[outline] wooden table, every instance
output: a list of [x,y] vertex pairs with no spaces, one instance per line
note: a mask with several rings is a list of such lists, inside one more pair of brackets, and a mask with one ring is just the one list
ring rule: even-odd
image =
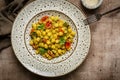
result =
[[[12,49],[12,47],[5,49],[0,53],[0,80],[120,80],[120,10],[111,14],[104,16],[100,21],[93,24],[90,27],[92,37],[91,42],[90,50],[88,55],[86,59],[81,66],[80,66],[74,71],[67,75],[61,77],[55,78],[47,78],[36,75],[32,73],[23,67],[20,63],[16,58]],[[67,0],[71,2],[79,8],[83,8],[87,15],[89,15],[93,14],[97,12],[103,12],[109,10],[118,6],[120,6],[120,0],[103,0],[103,3],[100,8],[99,8],[95,10],[88,10],[82,7],[80,1],[81,0]],[[4,6],[4,0],[0,0],[0,7]]]

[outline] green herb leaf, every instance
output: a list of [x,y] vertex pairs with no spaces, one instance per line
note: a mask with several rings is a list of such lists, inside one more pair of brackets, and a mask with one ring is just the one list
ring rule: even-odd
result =
[[47,52],[47,50],[43,48],[39,48],[39,53],[42,55]]
[[68,27],[69,26],[67,22],[66,21],[63,25],[63,26]]
[[60,45],[64,45],[66,41],[64,38],[65,37],[60,37]]
[[37,37],[37,36],[36,32],[33,32],[30,34],[32,39],[36,37]]
[[43,30],[45,25],[43,23],[39,25],[37,29],[39,30],[42,29]]

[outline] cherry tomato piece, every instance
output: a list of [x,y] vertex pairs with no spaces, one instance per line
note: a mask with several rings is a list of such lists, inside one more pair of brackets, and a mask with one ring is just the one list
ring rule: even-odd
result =
[[45,16],[41,18],[41,21],[46,21],[49,17],[50,16]]
[[69,49],[71,45],[71,43],[70,42],[66,42],[65,45],[66,49]]

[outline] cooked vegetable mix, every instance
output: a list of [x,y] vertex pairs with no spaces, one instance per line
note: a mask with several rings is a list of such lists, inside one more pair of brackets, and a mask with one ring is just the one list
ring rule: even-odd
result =
[[42,17],[38,22],[32,24],[32,28],[30,32],[30,38],[31,36],[30,44],[33,48],[35,50],[36,54],[39,54],[44,57],[50,60],[51,59],[58,57],[61,55],[65,54],[66,52],[67,51],[71,49],[71,45],[73,41],[73,39],[76,33],[74,32],[68,23],[62,20],[57,16],[46,16]]

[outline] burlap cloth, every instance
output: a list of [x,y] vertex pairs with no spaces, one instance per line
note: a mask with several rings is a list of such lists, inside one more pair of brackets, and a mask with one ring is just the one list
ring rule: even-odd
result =
[[4,0],[6,4],[6,6],[4,8],[0,9],[0,52],[4,49],[11,46],[11,41],[10,38],[11,40],[10,36],[12,28],[12,23],[13,25],[14,20],[21,9],[22,8],[27,4],[33,1],[34,0]]

